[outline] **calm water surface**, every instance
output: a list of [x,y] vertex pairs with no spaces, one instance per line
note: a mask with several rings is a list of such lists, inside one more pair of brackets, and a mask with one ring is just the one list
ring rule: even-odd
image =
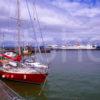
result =
[[[40,96],[39,97],[39,93],[41,90],[41,86],[39,85],[30,84],[17,82],[9,81],[5,81],[8,85],[22,96],[27,100],[51,100],[55,99],[62,100],[100,100],[100,51],[87,51],[83,50],[85,51],[53,51],[49,54],[47,54],[48,59],[49,63],[49,75],[47,80],[48,80]],[[44,54],[42,54],[42,58],[46,58]]]

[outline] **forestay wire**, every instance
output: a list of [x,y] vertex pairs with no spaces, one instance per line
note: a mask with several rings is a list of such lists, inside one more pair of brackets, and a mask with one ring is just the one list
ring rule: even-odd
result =
[[[33,3],[33,7],[36,13],[36,17],[39,29],[42,41],[42,42],[45,47],[45,42],[43,36],[43,32],[41,28],[38,16],[36,5],[36,1],[38,0],[34,0]],[[46,51],[46,49],[44,48],[46,60],[47,64],[49,63]]]
[[[26,4],[28,12],[30,19],[33,31],[35,40],[39,51],[40,54],[41,52],[40,47],[39,47],[37,38],[35,30],[34,25],[30,11],[28,3],[28,0],[26,0]],[[43,59],[42,56],[41,54],[41,59]]]

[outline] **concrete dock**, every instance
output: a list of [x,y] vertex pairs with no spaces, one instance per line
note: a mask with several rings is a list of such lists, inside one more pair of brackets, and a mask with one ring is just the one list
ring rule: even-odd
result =
[[0,100],[26,100],[23,98],[9,87],[1,80],[0,81]]

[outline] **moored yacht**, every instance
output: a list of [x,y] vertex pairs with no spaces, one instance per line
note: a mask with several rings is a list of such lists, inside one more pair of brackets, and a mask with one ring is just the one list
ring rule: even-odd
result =
[[[18,12],[17,13],[18,15],[17,22],[18,20],[17,25],[18,32],[17,33],[18,43],[17,48],[18,46],[18,53],[16,53],[17,50],[16,50],[13,52],[4,52],[0,54],[0,77],[6,79],[17,81],[32,83],[40,84],[46,81],[46,78],[48,74],[48,66],[46,65],[44,65],[39,62],[37,62],[29,56],[29,57],[26,58],[28,59],[24,59],[24,58],[21,52],[20,35],[20,12],[19,14],[20,9],[19,9],[20,4],[20,0],[15,0],[17,1]],[[27,54],[27,51],[24,51],[25,54]],[[27,6],[28,8],[28,5]]]

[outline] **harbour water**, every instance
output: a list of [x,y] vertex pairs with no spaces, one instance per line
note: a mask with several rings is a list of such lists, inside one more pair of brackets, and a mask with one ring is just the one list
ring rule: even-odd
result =
[[[49,76],[48,74],[47,82],[42,92],[40,96],[39,94],[41,90],[41,86],[39,85],[23,83],[11,81],[5,80],[4,81],[6,84],[22,96],[27,100],[66,100],[100,100],[100,51],[96,50],[73,50],[69,51],[51,51],[53,52],[46,54],[48,55],[42,54],[42,61],[47,56],[49,63]],[[41,58],[40,55],[36,55],[40,58]]]

